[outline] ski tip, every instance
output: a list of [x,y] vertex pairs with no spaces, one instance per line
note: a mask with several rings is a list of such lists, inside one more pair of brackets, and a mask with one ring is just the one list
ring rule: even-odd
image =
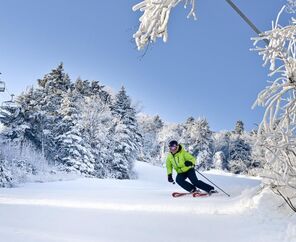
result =
[[187,192],[189,193],[185,192],[184,193],[180,192],[173,192],[172,195],[174,197],[179,197],[186,196],[190,195],[194,197],[198,197],[209,196],[209,194],[204,192],[195,192],[191,193]]
[[192,196],[195,197],[200,197],[209,196],[209,194],[207,193],[199,192],[195,192],[197,193],[193,193]]
[[179,197],[189,195],[193,193],[187,193],[183,192],[185,193],[179,192],[173,192],[172,195],[174,197]]
[[172,195],[174,197],[179,197],[185,195],[183,193],[175,192],[173,192]]

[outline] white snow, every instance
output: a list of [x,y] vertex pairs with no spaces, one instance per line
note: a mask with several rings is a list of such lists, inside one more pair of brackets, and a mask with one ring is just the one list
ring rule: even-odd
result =
[[181,1],[185,2],[185,9],[189,3],[191,5],[191,9],[187,17],[188,18],[192,17],[196,20],[195,9],[195,0],[185,0],[187,1],[179,0],[145,0],[133,6],[133,11],[140,10],[144,14],[139,18],[140,24],[139,28],[133,36],[139,50],[143,48],[147,44],[152,41],[155,42],[158,37],[163,38],[163,41],[166,42],[168,38],[168,32],[167,28],[170,15],[172,9],[177,6]]
[[0,241],[7,242],[112,242],[120,241],[127,242],[183,242],[240,241],[261,242],[286,241],[296,241],[296,216],[284,206],[282,200],[267,190],[262,191],[260,179],[232,175],[218,171],[213,171],[202,173],[227,191],[232,197],[227,197],[221,192],[215,196],[203,198],[182,197],[177,199],[170,196],[173,191],[182,191],[179,187],[168,183],[165,169],[137,161],[135,168],[139,178],[135,180],[91,179],[80,179],[76,180],[45,183],[33,183],[25,184],[20,187],[10,189],[6,188],[0,189]]

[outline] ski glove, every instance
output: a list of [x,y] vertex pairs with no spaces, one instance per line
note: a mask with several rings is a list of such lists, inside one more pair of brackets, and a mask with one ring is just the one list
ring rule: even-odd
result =
[[168,177],[168,182],[173,183],[174,183],[174,181],[172,177],[172,174],[169,174]]
[[185,166],[189,167],[194,165],[193,164],[191,161],[186,161],[184,162]]

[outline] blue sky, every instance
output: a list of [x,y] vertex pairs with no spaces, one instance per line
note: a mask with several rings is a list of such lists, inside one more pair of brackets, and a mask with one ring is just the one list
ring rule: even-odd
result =
[[[42,77],[63,61],[65,70],[74,81],[78,76],[83,79],[96,80],[117,90],[124,85],[134,102],[139,102],[143,112],[153,115],[159,114],[166,122],[183,122],[190,116],[207,118],[212,130],[233,129],[236,120],[242,120],[248,130],[254,128],[256,123],[260,122],[263,112],[262,108],[250,109],[258,93],[267,83],[268,68],[262,68],[262,58],[250,50],[253,42],[249,39],[256,35],[239,17],[224,0],[197,0],[197,22],[186,18],[188,11],[181,5],[172,11],[169,27],[169,40],[165,44],[160,40],[149,48],[144,58],[140,58],[142,53],[137,51],[131,35],[136,31],[140,14],[131,10],[132,6],[140,0],[108,1],[86,0],[12,0],[1,2],[0,27],[0,65],[1,79],[6,82],[8,90],[5,94],[0,94],[0,100],[9,99],[9,92],[18,94],[28,86],[36,84],[36,80]],[[286,1],[282,0],[233,0],[261,31],[270,29],[272,21]],[[287,24],[288,14],[283,14],[282,24]]]

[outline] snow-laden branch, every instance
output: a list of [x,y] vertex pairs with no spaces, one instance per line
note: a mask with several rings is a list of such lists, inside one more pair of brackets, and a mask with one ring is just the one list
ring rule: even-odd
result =
[[155,42],[158,37],[163,39],[164,42],[166,42],[168,38],[168,32],[167,27],[170,15],[172,8],[176,7],[180,2],[185,2],[185,9],[190,3],[191,9],[187,17],[188,18],[192,17],[196,20],[195,9],[195,0],[145,0],[133,6],[133,11],[139,10],[145,13],[139,18],[140,24],[139,28],[133,37],[139,50],[143,48],[147,44],[150,42]]
[[[291,193],[295,193],[296,185],[296,92],[296,19],[292,18],[290,24],[284,27],[279,24],[279,20],[280,14],[284,11],[285,7],[283,7],[274,23],[272,23],[272,29],[263,33],[258,37],[253,38],[256,51],[263,57],[264,65],[270,64],[270,71],[269,75],[273,80],[270,85],[260,92],[254,105],[265,106],[265,113],[258,132],[262,137],[262,145],[267,149],[265,154],[267,163],[267,167],[271,173],[270,180],[272,185],[272,189],[276,189],[286,200],[292,202],[289,197]],[[259,43],[263,43],[265,46],[258,46]]]
[[[278,23],[279,15],[275,23],[273,23],[272,30],[264,32],[261,36],[253,38],[256,51],[263,57],[264,65],[270,64],[270,72],[269,76],[277,78],[266,89],[259,93],[258,97],[254,105],[266,106],[266,110],[261,128],[267,129],[269,128],[273,129],[276,121],[279,120],[290,122],[293,115],[289,112],[296,109],[290,105],[295,105],[295,102],[292,101],[295,96],[296,86],[296,19],[292,18],[291,25],[283,27]],[[256,45],[263,40],[269,44],[264,47],[260,47]],[[283,8],[280,13],[285,9]]]
[[288,13],[295,14],[296,12],[296,0],[287,0],[287,2],[286,6],[287,6],[286,10]]

